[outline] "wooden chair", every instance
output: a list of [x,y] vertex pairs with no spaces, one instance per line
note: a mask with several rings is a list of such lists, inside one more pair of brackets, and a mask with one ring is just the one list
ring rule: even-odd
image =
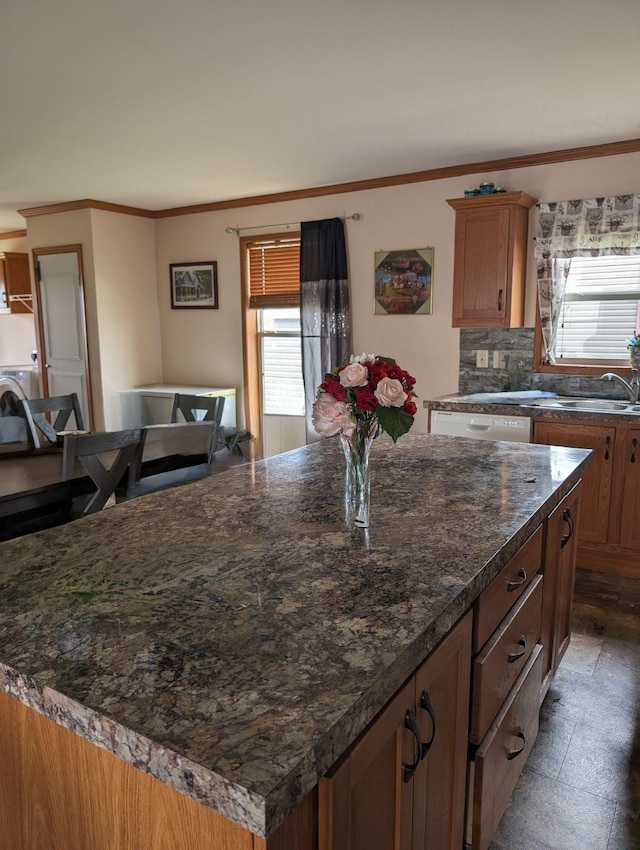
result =
[[[183,394],[175,393],[174,398],[171,419],[172,423],[177,422],[178,411],[181,412],[186,421],[196,421],[196,419],[204,419],[204,421],[217,421],[217,434],[214,452],[224,447],[231,452],[236,451],[244,457],[244,453],[241,444],[254,440],[253,435],[244,430],[240,431],[236,428],[222,427],[221,423],[224,409],[225,396],[215,397]],[[196,413],[205,413],[204,417],[197,417]]]
[[214,457],[218,432],[218,427],[215,421],[190,421],[178,423],[154,425],[143,428],[139,445],[134,459],[130,467],[126,494],[127,498],[203,476],[209,473]]
[[[68,481],[74,478],[74,470],[76,461],[80,462],[97,488],[96,492],[87,500],[80,510],[72,510],[73,516],[84,516],[101,510],[115,491],[134,459],[141,440],[141,429],[129,429],[119,431],[81,435],[65,435],[63,445],[63,480]],[[103,455],[108,464],[103,463]]]
[[[41,438],[38,432],[44,435],[50,443],[56,443],[58,439],[58,432],[65,430],[72,413],[75,421],[75,429],[80,430],[85,430],[83,419],[78,398],[75,393],[65,395],[34,399],[26,399],[22,400],[31,440],[35,448],[41,448]],[[46,413],[57,414],[52,424],[46,417]]]

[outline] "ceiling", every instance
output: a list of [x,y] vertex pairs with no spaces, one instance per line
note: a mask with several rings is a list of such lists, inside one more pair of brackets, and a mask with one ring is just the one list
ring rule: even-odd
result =
[[[156,210],[367,179],[464,163],[640,138],[638,43],[640,39],[639,0],[482,0],[230,0],[56,0],[24,0],[4,6],[0,19],[2,27],[0,117],[0,232],[26,227],[18,209],[88,198]],[[630,190],[640,190],[640,174]]]

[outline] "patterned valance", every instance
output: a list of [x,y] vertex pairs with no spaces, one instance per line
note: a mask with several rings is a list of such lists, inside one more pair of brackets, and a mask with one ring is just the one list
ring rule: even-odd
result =
[[535,256],[540,259],[585,256],[640,253],[640,194],[538,203],[539,216],[535,247]]

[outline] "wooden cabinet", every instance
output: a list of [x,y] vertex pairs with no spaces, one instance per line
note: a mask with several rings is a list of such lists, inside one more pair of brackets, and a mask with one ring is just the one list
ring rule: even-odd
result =
[[344,758],[319,785],[319,850],[436,850],[460,850],[462,845],[468,720],[471,640],[471,614],[467,614],[439,645]]
[[543,567],[544,583],[541,630],[541,642],[543,646],[541,693],[541,702],[547,692],[551,679],[555,673],[570,641],[577,542],[577,530],[579,519],[581,494],[584,484],[574,488],[553,511],[547,520]]
[[522,327],[524,319],[524,297],[528,226],[528,211],[536,200],[523,192],[510,192],[501,194],[448,200],[448,204],[456,210],[453,303],[453,327]]
[[541,574],[544,530],[540,526],[483,592],[474,605],[474,647],[472,697],[467,803],[466,843],[474,850],[487,850],[520,773],[537,735],[542,671],[541,620],[544,580]]
[[578,536],[581,541],[595,543],[605,543],[608,539],[610,501],[613,476],[616,435],[616,428],[577,421],[535,421],[534,426],[534,443],[589,449],[594,450],[591,465],[584,475],[582,492],[583,508],[583,520],[578,529]]
[[593,449],[591,466],[584,473],[582,489],[580,518],[577,537],[577,561],[580,567],[640,578],[640,476],[639,463],[640,429],[632,423],[612,422],[601,424],[594,420],[569,419],[541,420],[534,421],[534,443]]
[[29,259],[27,253],[5,252],[0,254],[0,280],[5,286],[7,301],[12,313],[33,313],[32,298],[29,268]]

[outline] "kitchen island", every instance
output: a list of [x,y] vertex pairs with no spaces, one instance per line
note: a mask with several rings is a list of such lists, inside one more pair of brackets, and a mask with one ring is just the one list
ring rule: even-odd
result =
[[[376,439],[372,452],[371,528],[346,530],[343,521],[343,457],[337,440],[329,440],[182,487],[150,495],[67,525],[0,545],[0,691],[7,695],[0,704],[0,790],[6,798],[23,775],[8,762],[12,737],[7,720],[19,704],[27,749],[30,717],[41,715],[92,744],[194,801],[253,839],[248,843],[199,843],[200,848],[270,847],[264,841],[302,803],[436,647],[530,539],[580,479],[590,453],[577,449],[468,441],[424,435],[406,435],[395,446],[385,438]],[[76,811],[61,789],[53,789],[51,810],[68,806],[68,818]],[[21,829],[5,805],[0,835]],[[33,801],[43,820],[39,828],[46,832],[46,805]],[[48,764],[59,756],[50,750],[35,755]],[[143,846],[127,842],[108,847]],[[118,807],[106,798],[104,809]]]

